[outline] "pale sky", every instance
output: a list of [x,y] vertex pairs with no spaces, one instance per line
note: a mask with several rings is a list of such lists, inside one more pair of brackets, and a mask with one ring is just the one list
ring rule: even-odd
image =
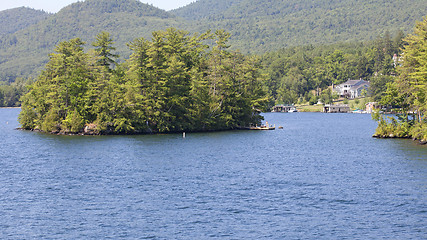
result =
[[[39,10],[43,10],[47,12],[56,13],[62,8],[70,4],[79,1],[77,0],[0,0],[0,11],[4,10],[23,6],[33,8]],[[175,9],[186,5],[192,2],[194,2],[197,0],[140,0],[141,2],[151,4],[161,9],[168,10]]]

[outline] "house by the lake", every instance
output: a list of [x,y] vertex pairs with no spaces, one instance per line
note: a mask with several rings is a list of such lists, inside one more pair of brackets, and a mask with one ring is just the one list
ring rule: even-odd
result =
[[325,113],[346,113],[350,112],[350,107],[347,105],[346,104],[340,105],[326,104],[325,106],[324,104],[323,111]]
[[272,110],[272,112],[295,112],[297,111],[295,106],[293,105],[286,105],[280,104],[282,105],[275,105]]
[[369,82],[362,79],[356,80],[349,80],[339,85],[335,86],[333,90],[338,93],[339,96],[348,98],[352,99],[360,97],[362,97],[363,93],[363,90],[365,90],[367,94],[370,84]]

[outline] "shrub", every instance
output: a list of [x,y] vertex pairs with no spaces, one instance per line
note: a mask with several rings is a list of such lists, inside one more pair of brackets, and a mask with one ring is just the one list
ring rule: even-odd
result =
[[43,122],[41,124],[41,130],[47,132],[55,132],[60,130],[60,126],[56,123],[58,123],[60,118],[56,110],[52,108],[49,111],[46,115]]
[[316,96],[312,96],[309,101],[309,104],[312,105],[316,104],[318,100]]
[[66,132],[70,132],[75,133],[82,131],[83,128],[85,123],[83,118],[76,110],[73,111],[68,113],[66,117],[62,122],[62,130]]
[[413,126],[414,127],[410,130],[410,134],[412,138],[421,140],[422,141],[427,141],[427,124],[425,123],[418,123]]

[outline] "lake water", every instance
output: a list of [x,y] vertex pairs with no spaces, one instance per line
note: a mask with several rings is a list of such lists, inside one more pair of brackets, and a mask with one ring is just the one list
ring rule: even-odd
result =
[[268,113],[264,116],[269,123],[283,126],[284,130],[266,131],[236,131],[209,133],[187,133],[185,140],[181,134],[130,136],[57,136],[16,130],[19,109],[0,109],[0,239],[423,239],[427,238],[427,148],[408,140],[375,139],[371,137],[377,124],[368,115],[354,114],[292,113]]

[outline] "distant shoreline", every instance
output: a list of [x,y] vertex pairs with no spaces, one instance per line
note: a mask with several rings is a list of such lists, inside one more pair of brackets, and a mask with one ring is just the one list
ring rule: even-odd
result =
[[0,107],[0,109],[15,109],[20,108],[22,107]]

